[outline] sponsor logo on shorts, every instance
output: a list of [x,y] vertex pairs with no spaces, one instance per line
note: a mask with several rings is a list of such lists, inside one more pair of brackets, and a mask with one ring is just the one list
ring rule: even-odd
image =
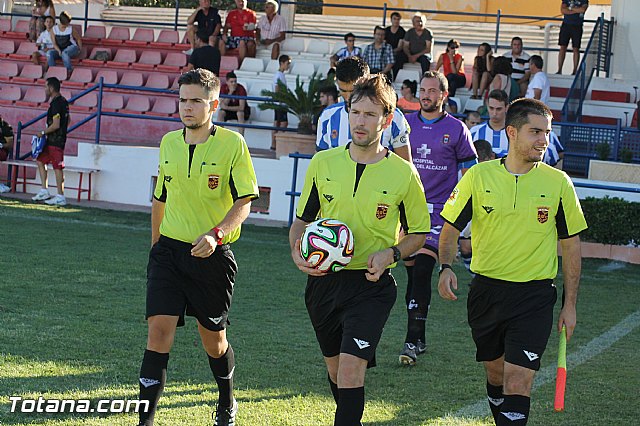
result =
[[366,341],[355,338],[353,338],[353,339],[360,350],[370,347],[370,343]]
[[208,187],[212,190],[216,189],[218,187],[219,183],[219,175],[213,174],[209,174],[208,177]]
[[488,215],[489,214],[493,211],[494,211],[494,208],[490,206],[485,206],[483,205],[482,207],[485,211]]
[[376,212],[376,218],[379,220],[381,220],[385,218],[387,214],[389,206],[390,205],[384,204],[378,204]]
[[224,316],[218,316],[220,317],[212,318],[214,317],[209,317],[209,320],[213,322],[213,323],[217,325],[222,321],[223,317]]
[[160,381],[155,379],[144,378],[140,378],[139,380],[142,385],[146,388],[148,388],[148,387],[160,384]]
[[509,420],[513,421],[526,419],[526,415],[522,413],[514,412],[502,412],[500,413],[509,419]]
[[539,358],[539,355],[535,353],[524,350],[523,351],[530,361],[534,361]]
[[329,194],[323,194],[323,197],[329,202],[333,201],[334,197],[333,195]]
[[542,206],[537,208],[537,216],[538,220],[540,223],[544,223],[548,221],[549,213],[549,207]]

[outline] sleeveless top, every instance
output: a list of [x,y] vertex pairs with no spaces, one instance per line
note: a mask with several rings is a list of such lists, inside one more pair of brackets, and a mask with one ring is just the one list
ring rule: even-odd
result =
[[61,50],[63,50],[72,45],[78,46],[72,34],[72,26],[68,25],[64,31],[61,31],[58,25],[53,27],[53,31],[55,38],[56,43]]

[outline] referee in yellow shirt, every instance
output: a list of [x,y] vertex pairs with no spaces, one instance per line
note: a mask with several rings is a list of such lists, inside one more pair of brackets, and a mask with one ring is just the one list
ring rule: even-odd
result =
[[214,415],[214,425],[234,425],[237,407],[233,394],[234,353],[226,338],[227,317],[230,306],[237,267],[230,245],[240,237],[240,225],[249,216],[251,200],[258,198],[256,177],[246,143],[239,133],[213,125],[211,118],[219,103],[220,80],[208,70],[196,69],[183,74],[179,79],[179,114],[185,129],[168,133],[163,137],[160,147],[159,174],[152,204],[152,236],[147,275],[146,315],[148,323],[148,340],[140,372],[140,400],[149,401],[149,410],[140,413],[140,425],[152,425],[157,405],[165,383],[167,365],[177,326],[184,325],[185,314],[196,318],[201,339],[219,391],[218,406]]
[[452,289],[457,289],[457,279],[450,266],[455,258],[459,233],[471,219],[473,257],[470,270],[475,273],[468,297],[468,320],[477,349],[476,360],[485,364],[488,400],[496,425],[525,425],[529,417],[531,386],[552,329],[553,309],[557,296],[553,282],[558,270],[557,242],[560,238],[563,258],[564,302],[557,325],[559,330],[565,325],[569,339],[576,325],[576,304],[581,268],[580,240],[578,234],[588,228],[570,178],[563,172],[541,162],[549,141],[552,113],[544,103],[531,99],[521,99],[511,103],[506,116],[506,130],[510,146],[506,158],[484,162],[469,169],[453,191],[441,214],[446,221],[441,233],[439,247],[441,263],[438,293],[445,299],[456,300]]
[[[346,145],[317,153],[310,162],[297,211],[297,217],[290,230],[290,241],[293,260],[300,270],[309,274],[305,296],[306,306],[327,366],[329,383],[336,403],[335,426],[359,426],[364,408],[364,381],[366,368],[375,366],[375,351],[397,294],[395,281],[389,271],[397,262],[420,248],[430,228],[429,215],[419,175],[412,165],[380,144],[382,133],[392,122],[396,99],[394,90],[381,73],[363,77],[357,81],[350,99],[349,122],[352,140]],[[336,273],[323,274],[312,268],[300,255],[300,237],[306,225],[320,217],[337,219],[347,224],[353,232],[355,242],[354,256],[346,269]],[[406,235],[398,242],[398,233],[402,224]]]

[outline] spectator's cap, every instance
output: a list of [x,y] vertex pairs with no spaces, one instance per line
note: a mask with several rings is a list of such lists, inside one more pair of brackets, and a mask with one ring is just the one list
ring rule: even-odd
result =
[[279,5],[277,1],[275,0],[266,0],[265,3],[265,7],[268,4],[272,4],[275,8],[275,12],[277,13],[279,9]]
[[67,11],[62,11],[59,16],[60,18],[65,17],[69,22],[73,19],[72,18],[71,14]]

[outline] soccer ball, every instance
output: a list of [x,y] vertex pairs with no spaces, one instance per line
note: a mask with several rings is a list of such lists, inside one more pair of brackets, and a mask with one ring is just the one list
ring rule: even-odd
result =
[[335,272],[339,271],[348,265],[353,256],[354,246],[354,238],[352,233],[346,224],[337,220],[324,218],[311,223],[306,228],[301,238],[300,251],[303,258],[307,261],[312,264],[314,268],[322,272]]

